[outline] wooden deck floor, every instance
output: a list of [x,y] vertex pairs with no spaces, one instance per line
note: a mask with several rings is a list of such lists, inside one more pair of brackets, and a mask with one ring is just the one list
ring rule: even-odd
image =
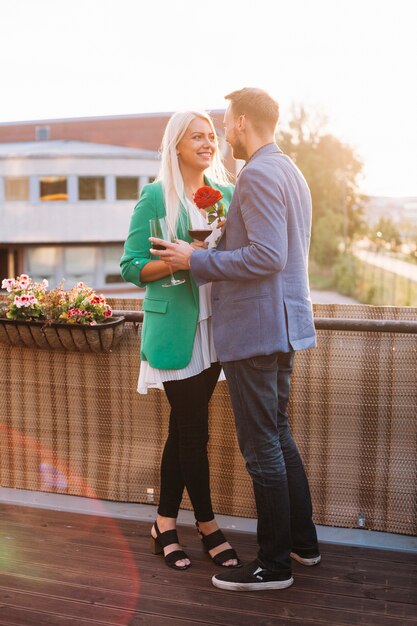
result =
[[[99,626],[103,625],[188,626],[198,625],[245,626],[323,625],[408,626],[417,624],[417,558],[414,554],[322,544],[323,561],[318,567],[308,568],[294,563],[295,585],[283,591],[244,592],[224,592],[213,587],[210,580],[212,575],[219,570],[203,553],[196,534],[191,527],[180,527],[180,536],[193,562],[192,568],[185,572],[176,572],[166,567],[161,557],[149,554],[149,524],[39,509],[0,505],[0,625],[5,626]],[[255,537],[246,533],[227,533],[244,560],[251,560],[255,554]]]

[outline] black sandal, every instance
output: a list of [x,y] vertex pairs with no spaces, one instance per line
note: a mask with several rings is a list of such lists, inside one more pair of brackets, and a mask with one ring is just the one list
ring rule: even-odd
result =
[[161,533],[155,520],[154,526],[157,536],[155,539],[151,533],[151,551],[155,554],[163,554],[166,565],[177,570],[187,570],[191,565],[191,563],[183,566],[176,566],[177,561],[189,558],[183,550],[175,550],[166,555],[165,556],[163,548],[175,543],[179,543],[177,532],[175,529],[164,531],[166,532]]
[[[208,535],[207,536],[203,534],[199,527],[199,523],[196,522],[197,531],[200,537],[205,550],[216,565],[227,567],[240,567],[242,564],[236,552],[233,548],[228,548],[213,556],[209,555],[209,551],[214,549],[227,541],[222,531],[219,529]],[[237,565],[225,565],[226,562],[233,559],[237,561]]]

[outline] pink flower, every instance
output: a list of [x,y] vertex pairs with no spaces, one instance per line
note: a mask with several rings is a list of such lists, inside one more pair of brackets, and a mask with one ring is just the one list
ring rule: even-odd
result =
[[3,279],[2,284],[2,289],[6,289],[9,293],[15,288],[17,284],[15,280],[12,278],[6,278],[8,279]]
[[19,286],[21,289],[25,289],[28,287],[30,279],[29,280],[29,276],[22,274],[19,278]]
[[103,294],[97,295],[93,289],[80,282],[68,291],[64,290],[62,286],[55,289],[48,293],[48,282],[45,278],[39,282],[34,282],[26,273],[14,278],[6,278],[2,280],[1,287],[9,292],[9,305],[6,311],[6,316],[10,319],[32,319],[47,320],[75,324],[90,324],[95,325],[112,316],[112,310],[107,304]]
[[93,295],[92,295],[89,300],[90,300],[90,303],[94,305],[98,304],[102,304],[104,303],[104,299],[103,296]]

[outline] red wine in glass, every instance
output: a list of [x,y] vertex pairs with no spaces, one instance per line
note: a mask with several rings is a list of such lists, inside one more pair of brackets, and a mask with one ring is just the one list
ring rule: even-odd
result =
[[194,239],[198,241],[203,241],[212,233],[212,229],[210,228],[207,228],[203,229],[189,229],[188,232],[190,236]]
[[[150,228],[150,232],[151,236],[160,239],[167,241],[172,241],[176,238],[171,233],[167,222],[165,218],[155,218],[149,220]],[[185,279],[176,279],[173,274],[171,266],[169,266],[170,272],[170,278],[169,282],[162,284],[162,287],[168,287],[173,286],[180,285],[185,283]],[[166,250],[166,247],[159,244],[152,244],[151,248],[158,250]]]

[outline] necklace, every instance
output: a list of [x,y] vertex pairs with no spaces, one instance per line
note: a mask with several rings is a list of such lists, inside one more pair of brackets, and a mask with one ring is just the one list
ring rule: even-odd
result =
[[185,188],[184,191],[185,194],[189,201],[193,202],[193,199],[196,189]]
[[199,187],[203,186],[205,184],[204,179],[201,184],[195,185],[188,185],[184,184],[184,193],[188,199],[192,202],[193,202],[193,198],[195,193]]

